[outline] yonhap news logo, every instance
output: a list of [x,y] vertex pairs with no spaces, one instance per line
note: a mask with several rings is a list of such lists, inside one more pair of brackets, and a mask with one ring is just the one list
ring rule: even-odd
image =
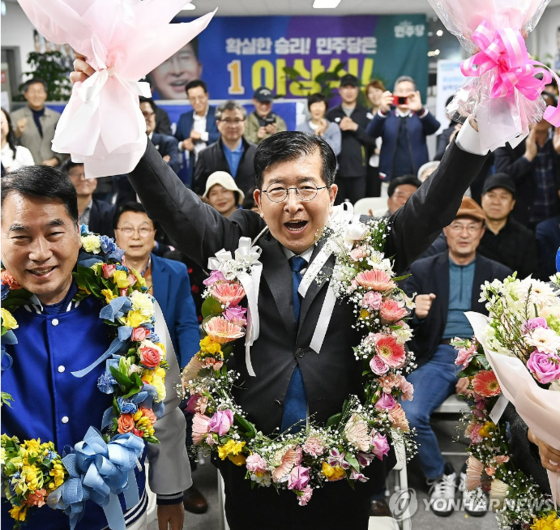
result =
[[415,514],[418,508],[418,502],[415,490],[411,488],[404,490],[399,490],[392,494],[389,500],[389,507],[395,520],[400,521],[410,518]]

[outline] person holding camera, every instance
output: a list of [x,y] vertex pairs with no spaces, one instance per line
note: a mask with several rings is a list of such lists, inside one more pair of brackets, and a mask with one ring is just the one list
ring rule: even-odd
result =
[[436,132],[441,125],[430,112],[423,106],[420,94],[416,89],[415,81],[410,76],[401,76],[396,80],[393,93],[387,91],[382,94],[380,107],[367,129],[367,133],[374,139],[381,137],[383,142],[380,154],[379,167],[380,178],[384,183],[381,190],[386,190],[389,181],[396,177],[409,174],[416,174],[419,168],[429,160],[426,137]]
[[287,126],[283,119],[272,111],[274,97],[272,91],[265,87],[260,87],[254,92],[253,99],[253,103],[255,107],[255,111],[248,116],[244,136],[247,141],[257,145],[263,140],[278,132],[287,130]]

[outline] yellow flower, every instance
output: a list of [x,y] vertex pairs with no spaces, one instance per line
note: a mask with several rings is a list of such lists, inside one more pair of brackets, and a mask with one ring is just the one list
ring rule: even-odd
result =
[[239,455],[246,443],[247,442],[236,442],[230,438],[224,445],[218,447],[219,458],[223,460],[230,455]]
[[495,428],[495,424],[492,422],[486,422],[484,426],[480,429],[479,433],[481,437],[486,438],[490,438],[492,434],[491,433],[490,431],[493,431]]
[[154,303],[150,295],[146,293],[142,293],[138,291],[133,291],[130,297],[132,304],[132,310],[139,312],[146,317],[152,317],[154,313]]
[[129,326],[133,328],[139,327],[142,324],[150,321],[150,318],[144,316],[138,311],[130,311],[127,315],[125,321],[125,325]]
[[111,301],[112,300],[117,298],[117,294],[116,296],[110,289],[104,289],[100,292],[105,296],[106,303],[109,304]]
[[82,236],[81,239],[82,245],[86,252],[96,254],[100,252],[101,248],[100,237],[93,235],[86,236]]
[[27,514],[28,505],[24,505],[22,506],[14,506],[9,512],[12,518],[17,521],[25,521]]
[[147,382],[151,384],[152,382],[154,373],[152,371],[148,370],[144,370],[142,373],[141,378],[142,380]]
[[209,336],[205,336],[200,342],[201,351],[205,353],[214,354],[219,353],[221,358],[222,356],[221,345],[213,340]]
[[360,318],[363,319],[367,319],[370,315],[368,311],[364,309],[363,308],[360,312]]
[[156,343],[154,344],[159,347],[162,351],[163,353],[163,357],[165,360],[166,354],[166,350],[165,345],[161,342]]
[[241,466],[245,463],[246,459],[245,455],[241,454],[234,456],[230,454],[228,457],[236,466]]
[[166,370],[160,367],[158,367],[154,372],[155,375],[161,378],[164,378],[166,375]]
[[116,270],[113,274],[113,279],[116,283],[118,288],[120,289],[124,289],[130,287],[130,283],[128,279],[128,273],[122,270]]
[[97,262],[90,267],[97,275],[101,274],[102,267],[102,263],[101,262]]
[[147,287],[145,279],[142,276],[136,269],[130,268],[130,270],[135,277],[136,277],[138,285],[141,287]]
[[531,527],[531,530],[560,530],[560,518],[558,518],[557,512],[550,512],[549,515],[540,519],[535,518],[534,523]]
[[153,379],[151,384],[155,387],[158,394],[158,399],[154,400],[157,402],[161,402],[165,400],[166,394],[166,390],[164,380],[163,378],[156,375],[155,376],[154,374]]
[[54,489],[59,487],[65,482],[66,472],[60,460],[58,460],[53,462],[53,467],[50,472],[50,476],[53,477],[53,482],[49,482],[49,488]]
[[322,464],[322,471],[328,481],[334,481],[339,480],[345,476],[345,472],[343,468],[339,466],[334,467],[329,465],[325,460]]
[[19,327],[16,320],[15,319],[9,311],[4,308],[1,308],[2,327],[3,326],[4,327],[8,330],[15,329]]
[[143,415],[141,411],[139,410],[137,410],[133,417],[134,421],[137,422],[141,419]]

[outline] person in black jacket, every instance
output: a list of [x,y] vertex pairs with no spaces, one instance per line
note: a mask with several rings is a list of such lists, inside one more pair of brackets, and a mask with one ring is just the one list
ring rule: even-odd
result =
[[86,179],[85,174],[84,165],[72,162],[69,157],[60,168],[67,175],[76,189],[78,201],[79,222],[88,226],[91,232],[112,237],[114,237],[114,234],[112,221],[114,213],[114,208],[108,202],[93,198],[93,194],[97,187],[98,179],[94,178]]
[[346,199],[353,203],[366,196],[366,179],[368,160],[367,152],[371,151],[375,145],[375,139],[367,135],[365,131],[370,120],[371,115],[367,109],[357,103],[359,88],[358,80],[355,76],[348,74],[341,78],[339,92],[343,102],[326,113],[326,119],[339,125],[342,135],[341,151],[337,158],[338,162],[338,168],[336,181],[339,188],[335,203],[339,204]]
[[[430,416],[455,390],[457,382],[455,360],[457,353],[449,341],[455,337],[470,338],[474,333],[464,314],[465,311],[475,311],[487,314],[483,303],[479,302],[480,287],[485,281],[502,280],[511,273],[510,269],[478,254],[477,249],[484,232],[484,212],[472,198],[463,198],[461,206],[451,224],[444,229],[449,251],[416,261],[410,268],[411,275],[405,283],[404,290],[410,297],[419,292],[415,299],[416,307],[411,324],[414,330],[414,337],[409,347],[415,354],[418,368],[406,378],[414,385],[414,398],[413,402],[403,401],[402,405],[411,426],[416,429],[419,448],[418,456],[422,470],[431,488],[430,506],[435,515],[446,516],[451,514],[456,491],[456,475],[450,464],[445,462],[430,424]],[[424,183],[417,193],[424,189]]]
[[233,101],[228,101],[218,107],[215,114],[218,129],[220,133],[220,139],[200,152],[196,161],[193,184],[193,191],[200,195],[204,193],[208,176],[217,171],[224,171],[233,176],[238,187],[245,193],[254,185],[254,172],[253,163],[256,149],[255,145],[248,142],[243,136],[247,116],[246,110],[240,103]]
[[[517,189],[517,202],[513,214],[519,222],[533,229],[540,222],[560,214],[560,128],[555,129],[543,118],[539,123],[531,126],[529,136],[514,149],[507,145],[495,151],[495,162],[496,172],[506,173],[514,179]],[[549,104],[555,104],[555,99],[553,95],[544,93],[544,99]]]

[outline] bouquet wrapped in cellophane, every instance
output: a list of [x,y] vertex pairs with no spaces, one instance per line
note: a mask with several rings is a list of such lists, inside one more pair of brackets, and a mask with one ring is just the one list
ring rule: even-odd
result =
[[484,151],[502,146],[507,142],[516,145],[515,138],[522,138],[528,133],[529,125],[545,119],[556,126],[560,126],[560,107],[547,106],[541,96],[545,86],[550,83],[553,77],[559,82],[558,76],[542,63],[532,60],[525,45],[525,38],[536,26],[550,0],[428,0],[448,30],[457,37],[462,45],[473,56],[461,64],[461,69],[467,80],[447,108],[447,112],[456,119],[472,114],[478,122],[481,147]]

